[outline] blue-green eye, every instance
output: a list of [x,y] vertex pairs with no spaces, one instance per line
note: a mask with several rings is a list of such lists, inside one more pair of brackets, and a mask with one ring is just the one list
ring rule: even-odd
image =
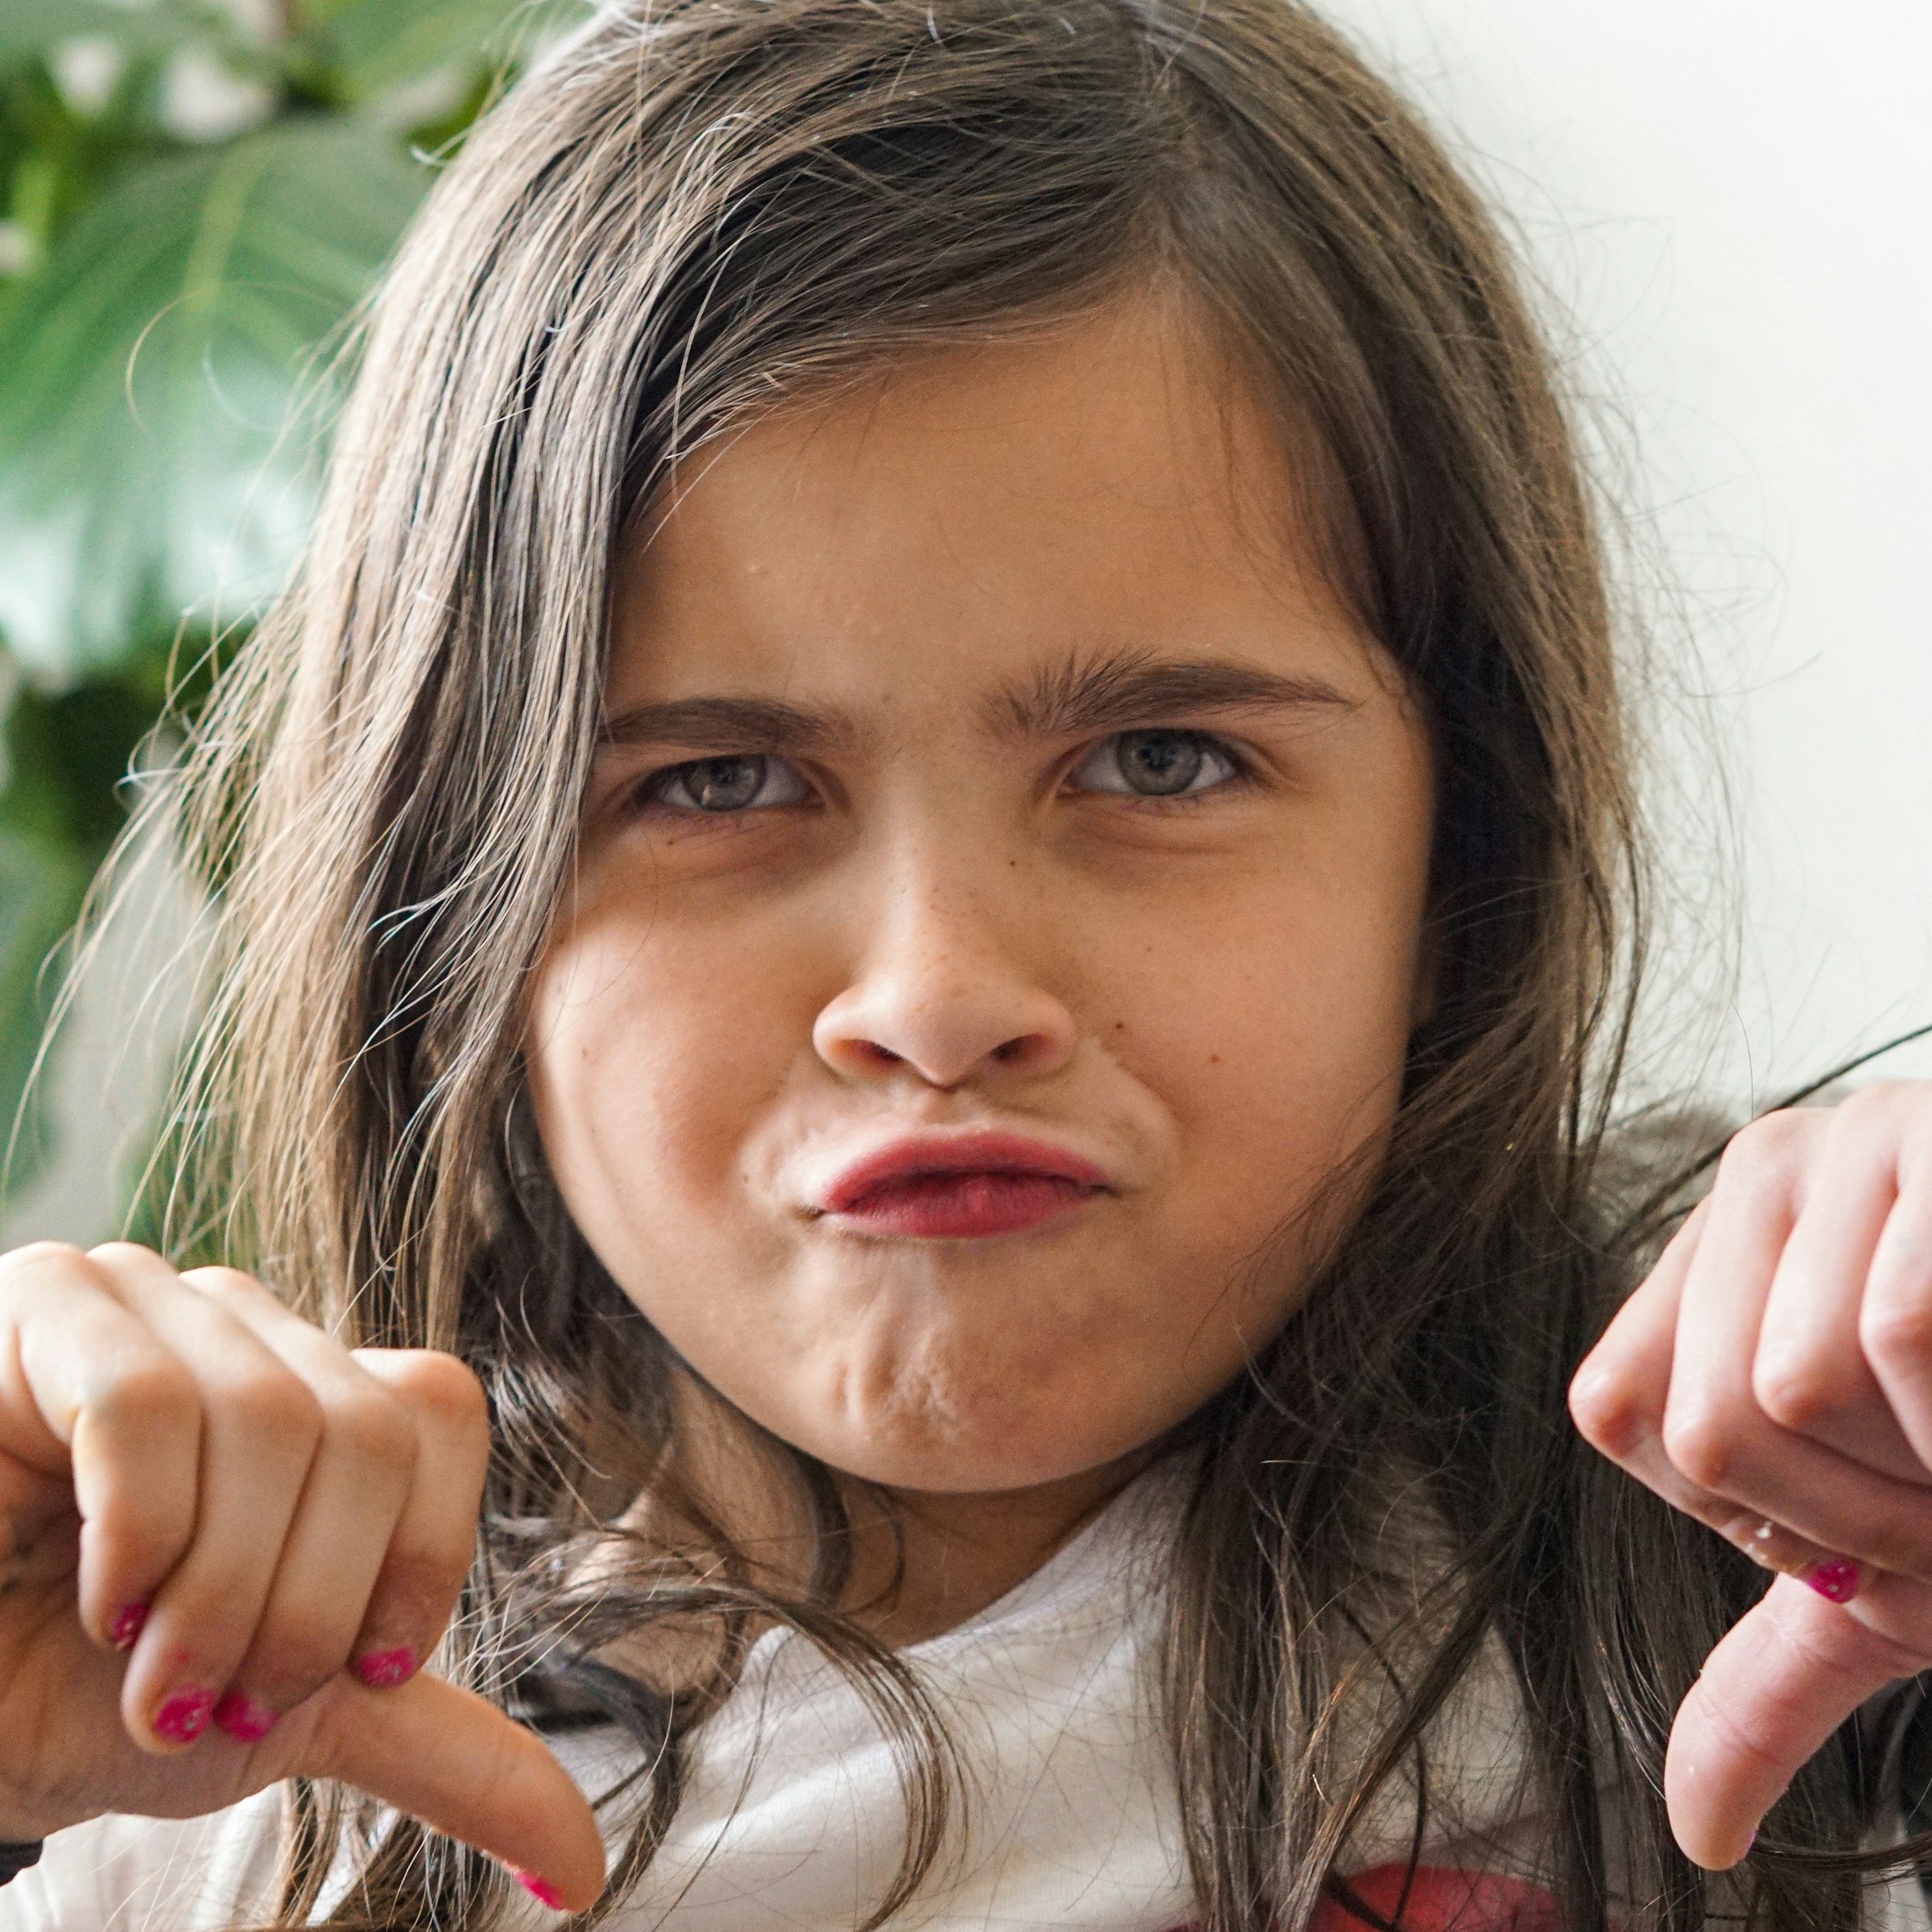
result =
[[1241,768],[1225,744],[1209,733],[1174,729],[1122,732],[1096,745],[1071,776],[1081,789],[1147,798],[1178,798],[1208,791],[1242,775]]
[[654,773],[643,784],[641,795],[646,802],[676,810],[716,815],[802,802],[808,790],[797,772],[783,761],[762,754],[731,754],[689,762]]

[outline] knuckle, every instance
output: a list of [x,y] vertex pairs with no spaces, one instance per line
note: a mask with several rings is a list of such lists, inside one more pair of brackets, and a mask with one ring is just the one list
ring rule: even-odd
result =
[[1932,1359],[1932,1294],[1922,1290],[1908,1295],[1889,1296],[1881,1300],[1869,1298],[1860,1315],[1860,1340],[1868,1358],[1878,1366],[1897,1370],[1923,1369]]
[[481,1381],[470,1368],[454,1356],[440,1351],[415,1350],[398,1352],[392,1369],[398,1391],[420,1415],[432,1424],[462,1434],[488,1429],[488,1399]]
[[27,1273],[51,1269],[64,1271],[85,1264],[87,1258],[85,1252],[72,1244],[52,1240],[38,1240],[23,1245],[0,1256],[0,1274]]
[[1801,1147],[1818,1130],[1818,1115],[1810,1118],[1799,1108],[1784,1108],[1757,1117],[1740,1127],[1728,1141],[1719,1164],[1719,1178],[1735,1184],[1740,1180],[1755,1180],[1768,1174],[1781,1174]]
[[161,1260],[160,1257],[151,1249],[134,1242],[117,1240],[96,1245],[87,1251],[87,1258],[109,1269],[119,1266],[145,1266]]
[[225,1392],[224,1406],[235,1421],[250,1434],[273,1438],[278,1443],[303,1443],[312,1447],[322,1435],[324,1418],[321,1402],[312,1389],[295,1373],[277,1368],[251,1373],[236,1380]]
[[201,1397],[192,1376],[184,1365],[158,1352],[138,1362],[125,1364],[89,1393],[83,1406],[94,1424],[114,1432],[148,1439],[158,1433],[179,1433],[199,1429],[202,1418]]
[[1879,1080],[1855,1089],[1837,1102],[1832,1110],[1842,1120],[1873,1124],[1889,1121],[1912,1111],[1912,1088],[1909,1084],[1894,1080]]
[[419,1453],[419,1436],[409,1413],[380,1388],[340,1396],[329,1402],[327,1410],[327,1428],[331,1438],[339,1437],[358,1455],[383,1469],[407,1473],[413,1470]]
[[1686,1480],[1706,1490],[1721,1491],[1739,1463],[1740,1435],[1728,1414],[1713,1405],[1666,1414],[1660,1437],[1669,1461]]
[[1756,1364],[1752,1376],[1752,1393],[1765,1415],[1780,1427],[1798,1434],[1813,1429],[1842,1412],[1847,1403],[1837,1379],[1825,1365],[1807,1359],[1781,1357]]
[[1579,1432],[1596,1450],[1614,1459],[1629,1453],[1653,1426],[1655,1418],[1647,1414],[1639,1391],[1628,1376],[1615,1366],[1595,1366],[1573,1379],[1569,1393],[1569,1411]]
[[189,1270],[180,1278],[184,1283],[211,1298],[227,1305],[262,1298],[267,1294],[257,1280],[241,1270],[227,1266],[213,1265]]

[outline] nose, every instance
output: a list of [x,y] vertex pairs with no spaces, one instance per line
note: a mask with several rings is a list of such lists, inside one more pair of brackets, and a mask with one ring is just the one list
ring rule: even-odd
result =
[[1064,1065],[1075,1050],[1078,1026],[1067,1006],[1032,973],[1004,935],[1029,923],[1038,934],[1037,907],[989,906],[987,894],[930,879],[886,888],[884,905],[851,982],[820,1011],[813,1028],[814,1048],[835,1073],[860,1079],[905,1067],[933,1087],[948,1090],[995,1073],[1046,1075]]

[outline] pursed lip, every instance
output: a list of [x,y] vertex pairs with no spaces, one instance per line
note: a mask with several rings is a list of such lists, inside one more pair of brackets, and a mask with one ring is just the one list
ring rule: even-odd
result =
[[1098,1191],[1112,1187],[1112,1176],[1093,1162],[1067,1149],[1001,1130],[979,1129],[942,1135],[918,1135],[889,1143],[848,1164],[824,1187],[814,1205],[828,1214],[850,1212],[863,1203],[868,1195],[891,1183],[919,1176],[997,1172],[1036,1175],[1060,1179]]

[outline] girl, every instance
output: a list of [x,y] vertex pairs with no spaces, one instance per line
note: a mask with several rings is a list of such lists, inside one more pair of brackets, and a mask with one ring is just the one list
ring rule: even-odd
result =
[[0,1267],[0,1467],[13,1540],[0,1616],[0,1922],[10,1927],[504,1926],[561,1909],[622,1927],[1583,1928],[1850,1927],[1913,1896],[1873,1885],[1912,1800],[1880,1691],[1932,1658],[1927,1096],[1896,1088],[1754,1126],[1575,1380],[1675,1189],[1664,1167],[1620,1183],[1604,1141],[1641,947],[1643,877],[1591,514],[1546,361],[1490,225],[1437,147],[1330,31],[1284,0],[669,0],[606,10],[494,110],[440,184],[387,283],[307,562],[215,703],[182,774],[186,850],[221,908],[220,968],[190,1078],[168,1249],[29,1248]]

